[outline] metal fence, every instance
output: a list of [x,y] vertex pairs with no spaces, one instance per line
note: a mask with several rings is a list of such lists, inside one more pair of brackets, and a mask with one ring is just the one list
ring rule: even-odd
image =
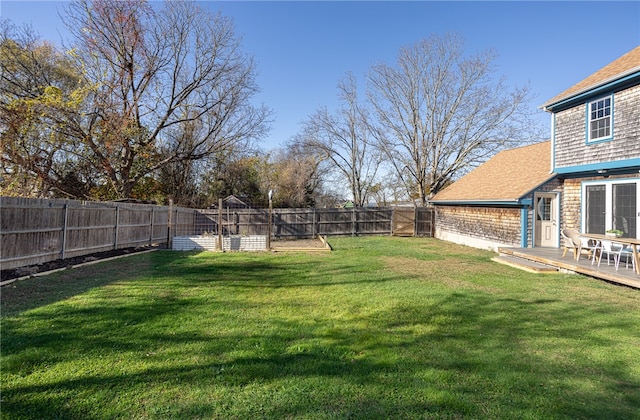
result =
[[[186,209],[181,207],[109,202],[92,202],[56,199],[33,199],[9,197],[0,197],[0,268],[3,270],[117,249],[157,244],[169,244],[174,236],[192,236],[206,233],[225,236],[242,235],[270,235],[275,239],[312,238],[318,235],[328,236],[385,235],[399,234],[415,236],[433,236],[434,226],[434,212],[428,208],[408,209],[378,208],[330,209],[241,209],[223,208],[211,210]],[[397,216],[402,213],[404,217],[400,223]]]

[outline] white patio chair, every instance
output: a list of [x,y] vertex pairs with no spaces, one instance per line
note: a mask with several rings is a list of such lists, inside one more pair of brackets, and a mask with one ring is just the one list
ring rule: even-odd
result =
[[633,251],[632,249],[626,246],[621,248],[620,255],[619,259],[625,258],[625,268],[629,268],[629,260],[631,260],[632,266],[634,273],[636,269],[635,264],[635,260],[634,256]]
[[598,267],[599,267],[604,253],[607,255],[607,265],[610,265],[610,257],[613,256],[614,261],[614,265],[617,271],[619,265],[620,259],[620,255],[622,247],[620,244],[614,244],[613,242],[606,240],[601,240],[598,248],[599,252]]

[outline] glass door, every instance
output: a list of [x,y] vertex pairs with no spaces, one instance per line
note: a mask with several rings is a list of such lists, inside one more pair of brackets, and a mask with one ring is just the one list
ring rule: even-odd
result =
[[637,211],[636,207],[637,201],[637,190],[636,183],[625,183],[623,184],[613,184],[612,195],[613,193],[613,217],[612,224],[613,228],[624,232],[623,236],[626,237],[636,238],[636,217]]
[[623,231],[623,237],[638,238],[639,233],[637,229],[640,214],[637,210],[640,208],[639,195],[640,184],[639,180],[620,180],[607,181],[591,181],[583,183],[582,224],[584,233],[602,234],[611,229]]
[[588,185],[586,188],[586,207],[585,216],[586,220],[585,227],[585,233],[605,234],[606,212],[606,187],[603,183],[602,185]]

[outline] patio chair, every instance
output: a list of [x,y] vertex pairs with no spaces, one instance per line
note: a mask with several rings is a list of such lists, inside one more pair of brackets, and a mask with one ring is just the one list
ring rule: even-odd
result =
[[599,251],[598,266],[599,268],[603,255],[606,254],[607,256],[607,265],[610,265],[610,257],[613,256],[614,264],[617,271],[619,264],[622,245],[618,244],[615,244],[611,241],[605,240],[601,240],[598,247]]
[[633,269],[635,273],[636,268],[635,265],[636,264],[634,256],[633,251],[632,249],[626,246],[620,249],[620,257],[618,258],[625,258],[625,268],[628,268],[629,264],[629,260],[631,260],[632,265],[632,269]]
[[568,230],[569,229],[565,229],[561,231],[561,235],[563,239],[563,253],[562,255],[564,258],[568,250],[571,250],[573,254],[573,258],[575,259],[577,255],[577,249],[578,249],[575,245],[571,237],[569,237],[567,232]]
[[581,237],[579,232],[573,229],[565,229],[560,232],[565,240],[563,256],[564,257],[568,249],[573,249],[575,260],[579,260],[580,256],[583,252],[587,254],[588,260],[594,255],[597,248],[597,244],[596,241]]

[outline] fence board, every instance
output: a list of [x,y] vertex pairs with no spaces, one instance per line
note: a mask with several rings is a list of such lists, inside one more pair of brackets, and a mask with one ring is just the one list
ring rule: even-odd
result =
[[[173,237],[208,234],[237,235],[267,235],[269,231],[269,209],[223,209],[222,214],[217,210],[200,210],[171,206],[158,206],[128,203],[94,202],[54,199],[35,199],[0,197],[0,266],[3,270],[114,249],[156,244],[169,244]],[[388,235],[392,233],[392,224],[397,208],[319,209],[272,209],[272,238],[312,238],[318,235],[329,236],[364,235]],[[433,210],[429,208],[417,208],[415,212],[415,236],[433,236],[434,226]]]
[[110,203],[52,199],[32,199],[8,197],[0,197],[0,266],[4,270],[29,265],[39,264],[62,258],[67,258],[120,248],[167,242],[167,227],[168,207],[123,203]]

